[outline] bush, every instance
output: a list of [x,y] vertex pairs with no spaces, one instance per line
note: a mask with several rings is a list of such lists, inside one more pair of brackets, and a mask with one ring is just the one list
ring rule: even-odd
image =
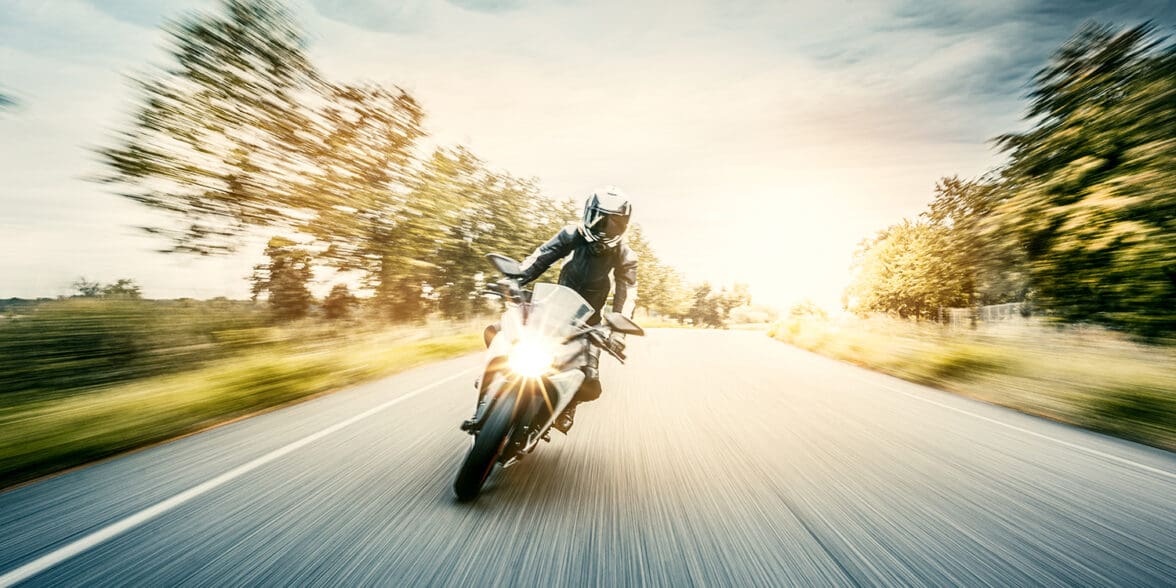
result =
[[250,305],[225,300],[160,302],[129,299],[109,299],[79,298],[42,303],[23,316],[0,323],[0,393],[57,393],[128,380],[149,375],[189,369],[204,360],[217,357],[240,344],[243,332],[259,326],[263,317]]

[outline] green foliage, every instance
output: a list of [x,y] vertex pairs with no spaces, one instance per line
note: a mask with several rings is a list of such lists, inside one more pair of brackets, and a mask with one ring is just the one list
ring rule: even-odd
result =
[[137,300],[142,298],[140,287],[131,279],[120,279],[104,286],[97,282],[88,280],[84,277],[80,277],[71,285],[77,293],[74,297],[91,298],[113,298]]
[[967,306],[991,305],[1023,300],[1027,294],[1023,268],[1024,262],[1019,250],[995,222],[993,212],[1001,198],[1003,186],[995,179],[965,180],[954,176],[942,178],[936,185],[933,199],[922,216],[932,224],[942,229],[944,240],[942,249],[938,252],[958,275],[943,277],[958,283],[967,299]]
[[89,298],[98,297],[101,292],[101,286],[98,282],[87,280],[84,276],[77,279],[71,286],[78,292],[77,296]]
[[[290,244],[269,246],[266,263],[259,265],[252,279],[254,296],[267,293],[276,317],[286,320],[304,315],[311,300],[305,287],[314,262],[361,275],[365,287],[375,292],[372,306],[381,316],[398,321],[420,321],[432,312],[457,319],[485,311],[484,300],[477,295],[489,251],[521,259],[579,215],[576,204],[542,197],[536,181],[495,170],[463,146],[441,147],[422,159],[418,156],[424,112],[414,98],[399,88],[342,84],[323,79],[307,57],[300,28],[276,0],[224,0],[218,13],[193,16],[165,30],[171,65],[139,79],[134,118],[109,147],[99,151],[108,173],[101,179],[117,187],[122,195],[165,213],[168,222],[148,229],[170,241],[170,250],[202,254],[230,252],[242,234],[258,227],[276,227],[316,250],[314,258]],[[675,272],[659,263],[651,252],[643,264],[652,280],[643,292],[662,313],[685,313],[690,295]]]
[[828,316],[827,312],[813,301],[807,299],[792,306],[789,310],[789,317],[814,317],[822,319],[826,319]]
[[1172,423],[1176,423],[1176,403],[1172,390],[1136,382],[1128,382],[1108,388],[1094,397],[1086,408],[1084,416],[1089,422],[1091,427],[1108,433],[1131,438],[1163,438],[1165,434],[1172,435]]
[[281,344],[246,350],[186,371],[57,397],[0,394],[0,486],[5,486],[195,431],[213,424],[376,377],[387,375],[427,362],[459,355],[482,347],[479,333],[431,338],[427,341],[405,341],[402,336],[370,335],[354,340],[332,339],[321,349],[309,354]]
[[320,260],[341,270],[362,272],[368,285],[376,290],[377,301],[390,318],[408,319],[420,317],[422,309],[420,302],[422,277],[417,260],[426,259],[440,231],[432,216],[438,203],[423,201],[406,192],[415,180],[411,168],[413,147],[424,132],[420,125],[424,114],[413,98],[400,90],[391,91],[375,86],[329,86],[323,98],[324,106],[315,113],[309,130],[308,179],[299,192],[299,205],[308,210],[308,220],[298,228],[326,248]]
[[966,281],[968,274],[961,266],[955,253],[951,248],[950,230],[944,226],[925,222],[904,221],[879,233],[874,239],[863,242],[855,254],[853,280],[846,291],[847,309],[859,314],[878,312],[889,313],[902,317],[929,319],[936,317],[940,306],[964,306],[968,301]]
[[724,288],[718,292],[714,292],[709,282],[704,282],[695,288],[693,294],[693,303],[689,310],[688,317],[695,325],[719,328],[725,328],[731,311],[735,308],[751,304],[751,298],[746,284],[737,284],[729,291]]
[[518,178],[508,173],[490,169],[485,162],[464,147],[436,149],[414,178],[410,197],[416,209],[425,214],[419,231],[425,236],[409,248],[400,248],[393,252],[408,264],[414,283],[429,283],[432,287],[431,297],[443,315],[452,318],[464,318],[482,310],[478,276],[489,269],[484,257],[485,253],[496,252],[521,260],[575,217],[574,204],[550,200],[540,195],[536,180]]
[[689,317],[695,325],[714,327],[724,327],[724,322],[718,298],[713,292],[709,282],[705,282],[694,288],[693,303],[690,309]]
[[853,264],[854,278],[846,293],[846,308],[858,314],[881,313],[920,319],[936,319],[940,307],[976,306],[1024,299],[1025,287],[1016,250],[1001,239],[991,224],[992,212],[999,199],[1001,185],[991,180],[963,180],[955,176],[939,179],[933,199],[919,220],[893,225],[859,246]]
[[101,291],[101,295],[106,298],[114,298],[134,300],[138,300],[142,298],[141,289],[132,279],[119,279],[114,283],[104,286]]
[[279,320],[290,320],[300,318],[306,315],[313,301],[308,285],[313,278],[313,272],[310,253],[290,239],[279,237],[272,237],[265,251],[268,262],[255,266],[251,279],[253,300],[265,293],[268,297],[268,303],[274,317]]
[[1106,26],[1089,25],[1059,50],[1035,79],[1029,116],[1037,123],[1028,131],[999,138],[1012,159],[1004,172],[1006,197],[998,208],[998,222],[1025,252],[1030,279],[1039,303],[1064,320],[1097,322],[1125,327],[1151,336],[1176,332],[1176,189],[1176,44],[1163,47],[1152,25],[1137,26],[1116,33]]
[[219,334],[230,329],[239,331],[260,325],[261,316],[248,305],[227,301],[196,302],[192,301],[155,302],[124,298],[76,298],[65,300],[44,302],[26,311],[22,316],[0,322],[0,393],[66,394],[71,390],[122,381],[190,366],[228,351],[231,346],[218,345]]
[[683,317],[689,314],[692,303],[691,291],[678,271],[663,262],[646,239],[640,224],[635,223],[629,229],[625,238],[626,242],[636,255],[638,260],[638,295],[635,307],[661,316],[672,317]]
[[909,375],[913,380],[933,385],[947,380],[962,381],[970,381],[985,375],[1004,373],[1015,370],[1015,360],[1007,351],[982,345],[959,342],[943,344],[923,354],[919,362],[913,364],[909,370]]
[[119,132],[113,146],[97,151],[109,173],[100,179],[116,186],[122,196],[168,213],[173,223],[146,229],[171,241],[172,250],[204,254],[231,251],[236,244],[235,237],[251,225],[286,224],[289,210],[298,206],[296,188],[307,163],[302,155],[305,130],[311,127],[305,104],[314,102],[306,96],[318,92],[318,76],[305,57],[303,33],[276,0],[224,0],[221,15],[202,14],[173,23],[165,30],[172,64],[136,81],[139,97],[130,127]]
[[846,293],[847,307],[860,313],[881,312],[916,318],[934,318],[938,306],[970,306],[1027,300],[1053,317],[1070,322],[1097,322],[1156,338],[1176,333],[1176,160],[1176,45],[1165,45],[1148,24],[1116,32],[1105,26],[1089,25],[1063,46],[1035,77],[1028,117],[1034,124],[1030,130],[997,138],[1011,158],[1007,166],[983,180],[942,179],[922,221],[894,225],[862,245],[854,259],[855,279]]

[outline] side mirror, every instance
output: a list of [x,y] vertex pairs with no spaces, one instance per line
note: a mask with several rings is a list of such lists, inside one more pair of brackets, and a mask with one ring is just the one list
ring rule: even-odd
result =
[[642,336],[645,334],[642,328],[621,313],[610,312],[604,313],[603,318],[606,324],[615,331],[621,333],[631,335]]
[[521,276],[523,272],[518,262],[506,256],[495,253],[486,254],[486,257],[495,268],[501,273],[509,277],[514,277]]

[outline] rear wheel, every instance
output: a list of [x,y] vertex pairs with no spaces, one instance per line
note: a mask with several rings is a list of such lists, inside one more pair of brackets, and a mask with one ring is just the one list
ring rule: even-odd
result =
[[454,484],[454,491],[458,501],[470,501],[476,498],[508,440],[517,400],[517,392],[507,392],[496,402],[481,429],[476,435],[472,446],[460,468]]

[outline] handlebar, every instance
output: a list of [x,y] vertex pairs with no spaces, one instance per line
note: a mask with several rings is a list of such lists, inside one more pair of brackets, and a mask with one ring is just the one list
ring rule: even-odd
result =
[[[505,277],[492,284],[488,284],[481,292],[485,294],[498,296],[519,305],[526,322],[530,298],[530,292],[523,289],[521,280],[524,276],[519,271],[518,264],[509,258],[498,254],[491,254],[487,256],[495,266]],[[591,344],[595,344],[622,363],[626,360],[623,345],[618,347],[611,344],[605,333],[609,332],[598,326],[584,328],[564,339],[564,343],[568,343],[579,337],[587,336]]]
[[569,342],[581,336],[587,336],[590,343],[596,345],[622,363],[626,361],[627,357],[623,351],[611,345],[609,340],[604,334],[605,331],[599,327],[590,327],[582,331],[567,338],[564,342]]

